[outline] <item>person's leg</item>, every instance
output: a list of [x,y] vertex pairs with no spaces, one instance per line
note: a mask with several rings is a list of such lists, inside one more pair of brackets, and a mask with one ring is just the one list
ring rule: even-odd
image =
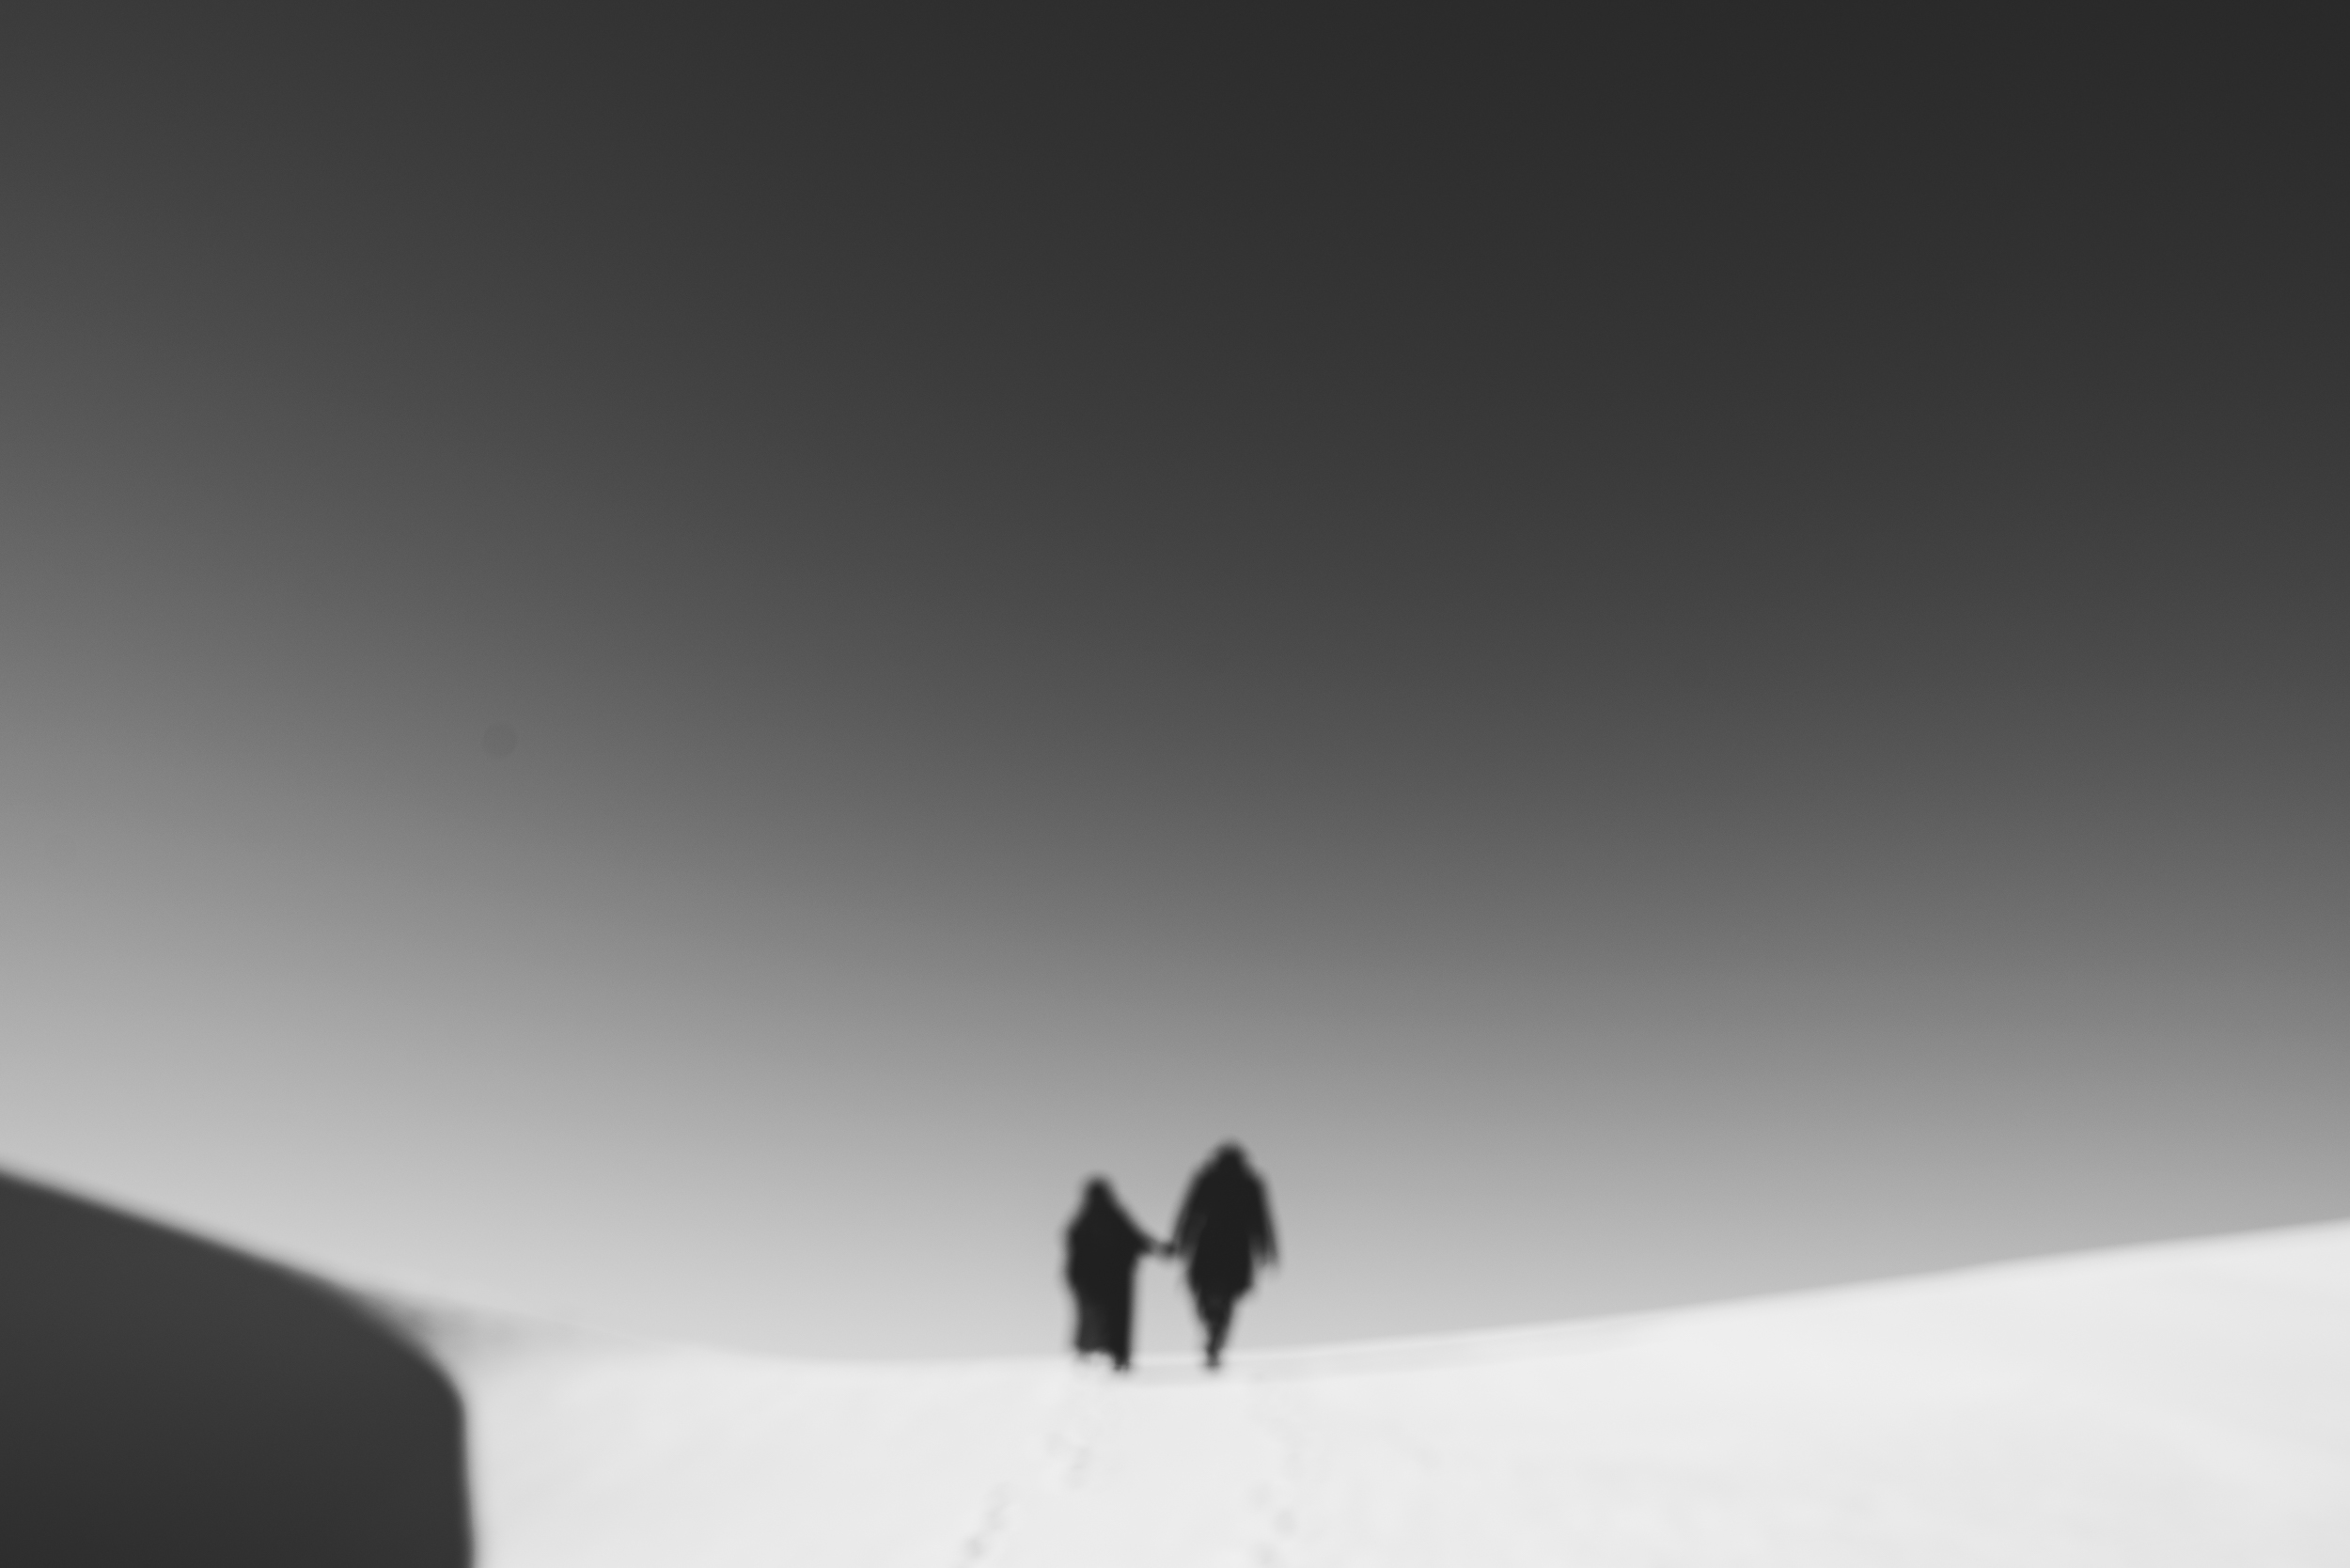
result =
[[1228,1293],[1204,1291],[1197,1297],[1199,1313],[1206,1334],[1206,1364],[1211,1369],[1220,1368],[1222,1353],[1230,1332],[1233,1300]]
[[1106,1296],[1102,1304],[1104,1347],[1108,1354],[1116,1370],[1122,1372],[1130,1370],[1133,1325],[1133,1293],[1130,1285],[1124,1290]]
[[1074,1347],[1077,1357],[1081,1360],[1097,1351],[1104,1349],[1100,1304],[1088,1295],[1080,1294],[1076,1296],[1077,1316],[1074,1337]]

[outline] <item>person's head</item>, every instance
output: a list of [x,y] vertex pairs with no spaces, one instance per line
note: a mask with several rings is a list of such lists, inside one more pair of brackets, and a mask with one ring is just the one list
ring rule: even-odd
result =
[[1115,1205],[1117,1200],[1108,1179],[1097,1175],[1088,1179],[1082,1190],[1081,1207],[1089,1211]]
[[1247,1163],[1246,1152],[1238,1142],[1228,1140],[1217,1147],[1210,1163],[1219,1168],[1245,1168]]

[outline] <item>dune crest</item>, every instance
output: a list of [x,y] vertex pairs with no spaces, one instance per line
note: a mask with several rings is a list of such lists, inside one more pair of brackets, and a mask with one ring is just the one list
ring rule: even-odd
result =
[[1147,1360],[1130,1381],[1050,1360],[881,1367],[792,1362],[561,1331],[478,1334],[449,1363],[468,1403],[479,1537],[491,1568],[744,1568],[779,1562],[1008,1565],[1574,1563],[1589,1568],[1765,1564],[2312,1568],[2350,1559],[2350,1225],[2108,1252],[1630,1319],[1419,1341],[1238,1355],[1221,1378]]

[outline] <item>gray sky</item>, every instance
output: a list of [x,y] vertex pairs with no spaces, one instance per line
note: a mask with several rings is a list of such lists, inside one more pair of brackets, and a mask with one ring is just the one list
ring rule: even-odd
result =
[[[1268,1173],[1292,1259],[1242,1322],[1256,1343],[1438,1331],[1632,1309],[2055,1249],[2342,1215],[2350,1203],[2343,625],[2327,566],[2344,507],[2345,217],[2317,175],[2339,97],[2288,50],[2148,31],[2084,53],[1979,36],[1712,31],[1257,39],[964,21],[847,31],[369,26],[234,8],[32,39],[4,68],[0,384],[0,1161],[383,1279],[772,1350],[880,1356],[1041,1351],[1061,1338],[1056,1231],[1097,1170],[1157,1227],[1213,1143],[1238,1136]],[[1188,1342],[1172,1282],[1145,1295],[1145,1347]]]

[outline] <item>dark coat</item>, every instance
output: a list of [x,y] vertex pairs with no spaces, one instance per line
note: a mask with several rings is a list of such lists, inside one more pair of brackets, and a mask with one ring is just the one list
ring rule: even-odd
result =
[[1158,1244],[1143,1231],[1113,1199],[1089,1200],[1066,1228],[1064,1278],[1079,1294],[1096,1294],[1123,1286],[1130,1288],[1135,1265],[1141,1256],[1155,1249]]
[[1205,1295],[1238,1296],[1252,1287],[1256,1264],[1278,1259],[1275,1232],[1264,1185],[1256,1173],[1237,1155],[1225,1155],[1214,1160],[1192,1181],[1175,1225],[1175,1247],[1188,1258],[1187,1276],[1194,1293]]
[[1140,1256],[1157,1249],[1157,1242],[1140,1230],[1106,1190],[1089,1193],[1079,1211],[1065,1230],[1064,1278],[1078,1304],[1077,1349],[1082,1352],[1104,1351],[1123,1364],[1131,1347],[1134,1272]]

